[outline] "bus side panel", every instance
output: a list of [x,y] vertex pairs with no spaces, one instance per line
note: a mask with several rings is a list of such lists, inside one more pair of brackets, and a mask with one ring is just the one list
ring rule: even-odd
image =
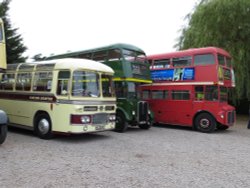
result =
[[26,101],[19,101],[17,100],[13,102],[13,100],[0,100],[1,106],[2,109],[5,110],[8,116],[10,124],[11,123],[18,124],[28,126],[32,126],[31,110],[31,106],[30,102]]
[[173,124],[181,125],[186,126],[192,126],[193,107],[192,102],[191,100],[174,100],[176,101],[171,101],[172,105],[173,120]]

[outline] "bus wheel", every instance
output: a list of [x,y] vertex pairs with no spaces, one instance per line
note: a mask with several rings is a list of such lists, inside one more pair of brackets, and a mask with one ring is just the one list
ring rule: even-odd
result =
[[118,112],[116,115],[116,120],[115,131],[118,132],[124,132],[126,131],[128,127],[128,122],[127,124],[126,119],[123,113],[122,112]]
[[195,127],[198,131],[206,133],[213,132],[215,130],[217,122],[216,124],[216,122],[214,118],[210,114],[206,113],[202,113],[198,115],[195,119]]
[[39,138],[44,139],[48,139],[52,138],[53,134],[52,133],[52,126],[50,118],[47,114],[38,114],[40,115],[36,116],[35,125],[35,132],[38,136]]
[[0,125],[0,144],[2,144],[5,140],[7,135],[7,131],[8,127],[7,129],[7,124],[4,124]]

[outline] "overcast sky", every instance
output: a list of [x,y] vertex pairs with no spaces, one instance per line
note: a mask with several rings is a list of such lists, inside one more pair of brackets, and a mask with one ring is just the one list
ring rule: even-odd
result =
[[11,20],[12,26],[19,28],[18,32],[23,36],[24,44],[29,48],[25,55],[32,57],[39,53],[46,55],[64,53],[68,51],[76,51],[99,47],[115,43],[128,43],[139,47],[145,51],[148,55],[157,53],[168,52],[175,50],[173,46],[176,44],[176,40],[180,35],[179,30],[187,23],[184,19],[186,15],[192,11],[198,0],[11,0],[9,15]]

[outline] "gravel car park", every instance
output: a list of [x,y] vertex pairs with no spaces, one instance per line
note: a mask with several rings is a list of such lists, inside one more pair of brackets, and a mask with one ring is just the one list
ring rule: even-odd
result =
[[144,130],[137,128],[128,129],[127,133],[105,132],[101,132],[93,134],[62,136],[58,136],[51,140],[42,140],[34,136],[32,132],[19,129],[10,129],[5,143],[0,146],[0,187],[103,187],[186,187],[250,187],[250,131],[247,127],[248,116],[239,116],[235,126],[225,131],[217,131],[210,134],[200,133],[188,128],[182,128],[167,126],[155,126],[148,130]]

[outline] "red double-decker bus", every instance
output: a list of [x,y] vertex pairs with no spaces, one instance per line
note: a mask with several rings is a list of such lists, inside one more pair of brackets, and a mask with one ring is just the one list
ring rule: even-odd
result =
[[148,101],[151,109],[154,113],[156,123],[179,125],[192,127],[202,132],[211,132],[217,129],[222,129],[224,130],[233,125],[235,121],[235,107],[228,105],[228,90],[235,86],[234,74],[229,53],[222,49],[213,47],[209,47],[203,48],[192,49],[170,53],[148,56],[148,59],[151,65],[151,76],[154,83],[141,86],[140,89],[140,95],[142,99]]

